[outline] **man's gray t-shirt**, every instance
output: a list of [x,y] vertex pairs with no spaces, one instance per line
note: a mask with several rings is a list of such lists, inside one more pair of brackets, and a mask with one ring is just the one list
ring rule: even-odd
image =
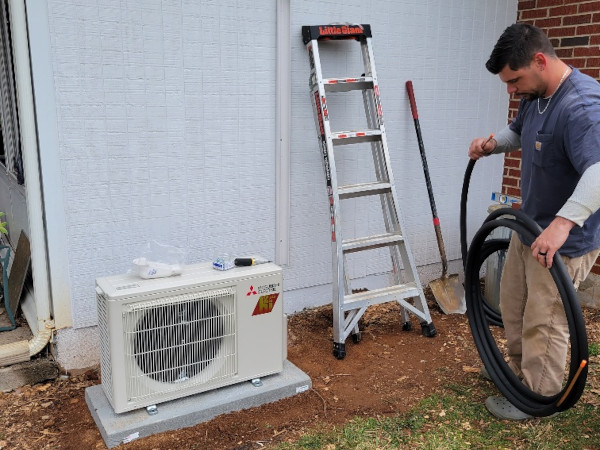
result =
[[[600,162],[600,83],[575,68],[552,97],[546,111],[544,109],[548,101],[540,98],[539,111],[537,100],[521,100],[517,116],[509,128],[521,136],[522,155],[521,168],[521,180],[522,210],[543,228],[547,227],[561,208],[572,194],[584,171],[594,163]],[[566,242],[558,251],[565,256],[576,257],[600,247],[600,209],[588,218],[582,227],[574,226]]]

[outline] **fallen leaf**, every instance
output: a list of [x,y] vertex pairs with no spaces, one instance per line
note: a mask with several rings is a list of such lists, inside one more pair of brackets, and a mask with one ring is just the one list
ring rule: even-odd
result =
[[480,369],[476,367],[468,366],[463,366],[462,369],[464,372],[469,373],[479,373],[480,371]]
[[45,428],[46,427],[51,427],[55,425],[55,420],[53,419],[51,419],[47,421],[44,423]]

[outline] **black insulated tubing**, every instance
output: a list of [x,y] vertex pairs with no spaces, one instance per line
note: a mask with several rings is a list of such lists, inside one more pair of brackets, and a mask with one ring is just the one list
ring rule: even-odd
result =
[[[466,221],[467,201],[471,175],[476,161],[470,160],[465,173],[461,197],[460,212],[460,229],[461,251],[463,266],[463,270],[466,266],[467,254]],[[480,249],[480,255],[482,259],[481,264],[492,254],[498,251],[502,251],[507,249],[509,244],[509,239],[488,239],[482,245]],[[502,319],[500,313],[490,306],[489,302],[482,296],[482,304],[488,320],[490,324],[501,327],[503,326]]]
[[501,208],[491,213],[476,233],[467,252],[466,239],[466,200],[470,178],[475,162],[471,160],[466,171],[461,200],[460,224],[461,228],[461,244],[465,275],[465,293],[467,308],[467,314],[473,338],[482,361],[494,383],[505,397],[521,411],[536,417],[544,417],[570,408],[578,401],[583,392],[587,377],[588,346],[585,325],[573,283],[558,252],[554,255],[553,264],[549,271],[557,287],[564,306],[570,335],[571,349],[568,379],[560,393],[550,396],[543,396],[532,391],[516,376],[505,361],[490,330],[490,325],[501,316],[490,317],[489,307],[485,308],[487,302],[481,291],[479,276],[482,264],[488,256],[499,249],[506,248],[506,240],[486,239],[497,227],[507,227],[520,235],[526,245],[531,245],[541,231],[540,227],[522,211],[509,208]]

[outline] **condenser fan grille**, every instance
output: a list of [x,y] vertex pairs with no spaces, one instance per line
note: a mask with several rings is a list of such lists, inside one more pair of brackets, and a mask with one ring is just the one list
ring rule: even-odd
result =
[[199,293],[175,296],[146,302],[139,302],[131,306],[124,316],[126,333],[130,351],[128,356],[130,377],[129,392],[133,399],[153,394],[153,386],[162,391],[181,388],[182,383],[193,385],[231,376],[236,373],[235,342],[235,295],[233,289],[221,289]]

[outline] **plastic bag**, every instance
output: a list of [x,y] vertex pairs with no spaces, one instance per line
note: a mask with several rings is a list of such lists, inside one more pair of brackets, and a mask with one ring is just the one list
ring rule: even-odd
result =
[[227,253],[223,253],[213,260],[212,265],[214,269],[223,271],[228,270],[234,268],[234,261],[232,257]]
[[145,279],[167,277],[182,274],[185,257],[185,253],[182,249],[169,245],[159,243],[153,240],[147,243],[141,252],[141,256],[133,260],[132,270],[133,274]]

